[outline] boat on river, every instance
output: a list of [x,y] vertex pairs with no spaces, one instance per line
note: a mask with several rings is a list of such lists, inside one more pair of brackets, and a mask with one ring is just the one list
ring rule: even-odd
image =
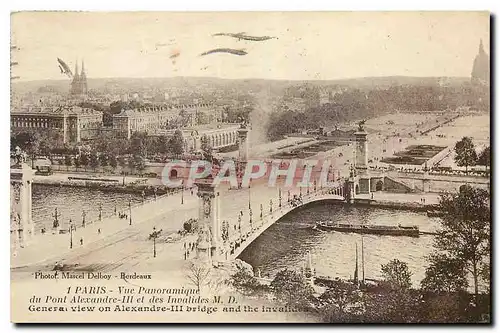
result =
[[326,221],[316,222],[315,229],[319,230],[328,231],[333,231],[355,233],[366,234],[385,235],[398,236],[402,236],[419,237],[419,227],[414,225],[412,226],[405,226],[399,225],[395,226],[389,225],[377,225],[373,224],[369,225],[355,224],[335,223],[331,221],[325,222]]

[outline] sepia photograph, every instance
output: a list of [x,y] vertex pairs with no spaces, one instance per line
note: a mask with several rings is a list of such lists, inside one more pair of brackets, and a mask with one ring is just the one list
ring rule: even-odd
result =
[[10,320],[14,323],[176,323],[491,324],[491,187],[490,13],[485,11],[318,11],[314,12],[18,11],[10,15]]

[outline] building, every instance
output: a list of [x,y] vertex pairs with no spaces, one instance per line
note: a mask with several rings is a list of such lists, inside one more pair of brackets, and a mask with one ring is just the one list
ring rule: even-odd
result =
[[92,109],[73,106],[61,107],[30,107],[18,109],[11,113],[11,132],[32,131],[49,134],[53,137],[59,137],[63,143],[77,143],[83,140],[90,140],[99,135],[102,127],[102,119],[103,113]]
[[87,79],[83,60],[82,63],[82,69],[80,75],[79,72],[78,63],[75,64],[75,73],[74,73],[70,88],[70,95],[73,97],[84,97],[86,96],[88,92]]
[[163,131],[171,129],[196,126],[198,123],[199,115],[203,114],[207,116],[205,120],[210,123],[220,122],[222,116],[222,112],[212,104],[200,103],[199,104],[179,105],[155,105],[138,109],[130,110],[122,110],[119,114],[113,115],[113,130],[117,136],[129,139],[134,132],[145,132],[151,135],[155,135],[159,131]]
[[471,79],[472,83],[479,84],[489,84],[490,78],[490,70],[489,57],[485,52],[482,40],[481,39],[479,46],[479,50],[474,60],[473,66],[471,74]]

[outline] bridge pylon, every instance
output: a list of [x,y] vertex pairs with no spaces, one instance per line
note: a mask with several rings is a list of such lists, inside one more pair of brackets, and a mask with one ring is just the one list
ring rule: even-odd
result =
[[201,179],[194,184],[198,187],[197,195],[199,198],[199,216],[198,220],[199,232],[199,236],[197,242],[197,260],[212,264],[215,264],[224,259],[223,252],[223,246],[220,218],[220,206],[219,193],[217,190],[217,186],[213,184],[213,178],[207,178],[205,179]]
[[33,172],[32,168],[21,159],[19,159],[16,164],[11,166],[10,173],[10,187],[11,197],[10,201],[11,213],[10,222],[11,246],[14,252],[18,248],[26,246],[31,238],[34,236],[34,225],[32,219],[32,184]]

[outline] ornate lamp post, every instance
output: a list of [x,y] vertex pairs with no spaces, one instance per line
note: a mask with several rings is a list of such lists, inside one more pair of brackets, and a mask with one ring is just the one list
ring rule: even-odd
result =
[[86,220],[85,222],[86,213],[84,209],[82,212],[82,227],[86,227],[85,226]]
[[103,220],[102,219],[102,203],[99,203],[99,221]]
[[242,236],[241,231],[241,221],[242,217],[240,213],[238,216],[238,228],[240,236],[240,240]]
[[281,188],[279,188],[279,208],[283,207],[282,206],[282,201]]
[[57,208],[55,208],[55,211],[53,217],[54,215],[53,228],[57,228],[59,227],[59,223],[58,218],[60,215],[58,212]]
[[249,208],[249,221],[251,229],[252,230],[253,230],[253,226],[252,215],[253,215],[252,210],[253,209]]
[[260,204],[260,217],[261,221],[263,217],[263,206],[264,205]]
[[155,259],[156,255],[156,240],[159,236],[161,234],[162,230],[157,231],[155,226],[154,228],[153,226],[153,231],[149,236],[150,239],[153,239],[153,256]]
[[287,202],[289,203],[291,198],[290,197],[290,190],[288,190],[287,193]]
[[182,185],[181,190],[181,204],[184,204],[184,187],[182,183],[181,187]]
[[131,206],[131,200],[129,197],[129,205],[128,203],[129,209],[129,225],[132,225],[132,221]]
[[270,212],[272,215],[273,210],[272,206],[273,202],[272,204],[272,199],[270,199]]
[[73,228],[72,221],[70,218],[69,222],[69,226],[70,238],[70,249],[74,248],[73,247]]

